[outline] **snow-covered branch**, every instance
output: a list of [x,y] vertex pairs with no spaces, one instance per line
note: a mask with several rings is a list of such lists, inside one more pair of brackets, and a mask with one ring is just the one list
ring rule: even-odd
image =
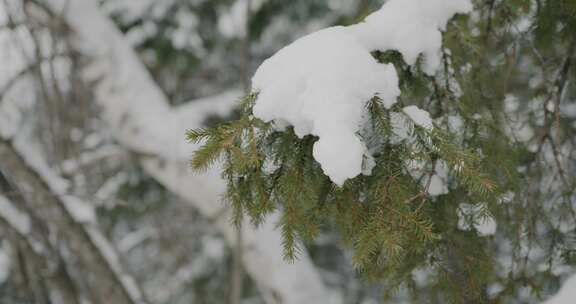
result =
[[[140,291],[132,278],[123,271],[114,251],[100,232],[95,223],[90,221],[92,214],[88,204],[82,202],[76,198],[62,193],[61,180],[50,172],[42,159],[36,157],[21,144],[18,150],[12,141],[0,139],[0,157],[3,161],[0,168],[3,172],[10,172],[10,183],[19,186],[13,191],[23,193],[22,198],[29,210],[34,213],[34,217],[40,221],[50,229],[65,248],[60,255],[69,260],[74,269],[67,269],[83,279],[78,281],[85,282],[85,286],[78,286],[88,296],[92,303],[127,303],[132,304],[145,303]],[[25,235],[30,228],[24,229],[25,220],[20,219],[18,225],[12,224],[21,235]],[[2,215],[8,212],[14,213],[14,209],[6,207],[11,205],[6,201],[4,206]],[[102,299],[102,295],[106,295],[106,300]]]
[[542,304],[568,304],[573,303],[576,298],[576,275],[567,279],[564,283],[558,294],[553,297]]

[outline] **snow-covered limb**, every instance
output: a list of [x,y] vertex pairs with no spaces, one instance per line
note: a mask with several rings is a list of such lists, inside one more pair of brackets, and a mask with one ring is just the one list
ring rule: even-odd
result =
[[[25,220],[27,229],[23,229],[12,219],[8,218],[5,212],[0,217],[0,229],[2,232],[2,236],[11,242],[3,242],[0,253],[0,283],[3,283],[14,272],[20,272],[33,279],[29,283],[26,289],[28,299],[34,299],[34,302],[46,302],[66,304],[79,304],[79,296],[73,282],[64,269],[63,259],[59,258],[55,258],[55,252],[48,242],[46,236],[40,235],[39,231],[25,231],[30,228],[28,220]],[[13,202],[5,197],[0,197],[0,201],[2,201],[3,209],[7,208],[16,209]],[[16,260],[16,252],[11,254],[7,251],[18,251],[18,263],[14,263]],[[41,288],[51,290],[48,294],[41,292]],[[28,217],[22,213],[21,216]],[[7,207],[8,204],[13,206]]]
[[113,250],[94,223],[89,222],[91,212],[85,212],[87,204],[81,202],[76,198],[63,194],[61,187],[61,180],[49,170],[43,159],[34,154],[32,149],[26,149],[25,142],[18,142],[18,149],[15,143],[4,139],[0,139],[0,157],[3,161],[1,167],[2,171],[11,172],[10,179],[13,184],[18,185],[17,193],[30,193],[22,196],[29,210],[34,213],[34,217],[41,221],[55,233],[70,253],[70,259],[76,261],[74,268],[80,274],[91,273],[82,281],[86,283],[82,291],[88,295],[93,303],[103,303],[101,297],[105,294],[109,302],[133,304],[145,303],[139,288],[134,284],[134,280],[123,271]]
[[576,276],[573,276],[564,282],[564,284],[560,290],[557,295],[546,301],[542,304],[573,304],[576,300]]
[[92,165],[101,161],[105,159],[121,156],[124,151],[120,147],[112,146],[105,146],[95,151],[87,152],[74,159],[65,160],[62,164],[63,175],[71,175],[77,172],[86,166]]
[[[423,57],[423,70],[433,76],[437,71],[441,63],[442,33],[448,22],[455,14],[468,12],[473,8],[470,0],[390,0],[385,3],[380,10],[368,16],[364,22],[346,27],[340,26],[328,28],[311,34],[292,43],[264,62],[257,71],[252,81],[253,87],[259,94],[254,109],[254,115],[267,122],[274,121],[279,128],[293,126],[297,136],[314,135],[320,139],[314,144],[313,156],[333,182],[340,185],[362,173],[362,158],[369,158],[366,145],[357,134],[366,118],[365,105],[373,96],[378,96],[388,109],[395,104],[400,93],[398,74],[392,64],[382,64],[372,57],[371,52],[395,50],[401,53],[407,64],[414,65],[419,57]],[[418,125],[431,129],[432,123],[427,112],[412,106],[403,110]]]
[[[3,238],[9,239],[9,243],[5,243],[2,247],[2,255],[8,264],[0,266],[0,283],[4,281],[13,272],[21,272],[33,279],[28,288],[24,291],[30,294],[32,299],[36,302],[49,302],[67,304],[78,304],[80,297],[76,284],[68,274],[66,260],[62,258],[54,245],[50,240],[50,232],[38,224],[38,218],[31,218],[32,212],[27,211],[25,199],[22,193],[12,186],[9,180],[0,171],[0,228]],[[12,249],[18,251],[19,263],[14,263],[6,250]],[[38,291],[43,288],[50,290],[49,295]]]
[[6,221],[9,224],[19,233],[22,235],[25,235],[29,233],[31,228],[31,224],[30,219],[28,215],[15,208],[9,200],[4,196],[0,194],[0,217],[3,217]]
[[[218,227],[227,240],[232,244],[234,239],[234,228],[230,225],[226,216],[221,217],[223,207],[220,198],[226,186],[216,169],[201,175],[192,173],[188,169],[188,159],[194,147],[185,143],[184,134],[187,129],[201,126],[199,118],[191,108],[173,109],[169,106],[166,98],[150,76],[122,35],[108,19],[99,11],[96,1],[78,1],[48,0],[48,4],[57,12],[67,7],[63,17],[75,32],[75,45],[92,60],[85,74],[86,81],[99,80],[95,95],[116,138],[125,148],[143,155],[142,163],[147,172],[172,191],[200,210],[207,218],[218,218]],[[260,288],[269,303],[322,303],[326,297],[325,289],[317,272],[305,253],[293,265],[282,261],[280,233],[274,229],[274,223],[272,219],[258,230],[248,227],[244,228],[245,248],[244,262],[246,269]]]

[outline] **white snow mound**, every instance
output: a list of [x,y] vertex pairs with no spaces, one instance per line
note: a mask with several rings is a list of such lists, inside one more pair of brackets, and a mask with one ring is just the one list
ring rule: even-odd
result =
[[424,60],[423,70],[432,76],[440,66],[441,58],[442,36],[441,31],[445,30],[448,22],[455,14],[470,12],[473,8],[470,0],[391,0],[386,2],[380,10],[368,16],[364,22],[351,27],[362,42],[371,50],[396,50],[400,52],[407,64],[413,65],[422,53]]
[[275,120],[293,126],[297,135],[301,137],[312,134],[318,136],[319,140],[314,147],[314,157],[321,165],[327,175],[336,183],[341,185],[346,179],[355,177],[361,172],[363,155],[366,148],[356,134],[360,129],[365,103],[379,93],[382,99],[392,104],[400,93],[397,75],[393,66],[379,64],[362,44],[342,26],[325,29],[305,37],[281,50],[274,56],[263,63],[253,78],[253,89],[260,92],[254,108],[254,115],[265,121]]
[[[441,32],[454,14],[469,11],[472,7],[469,0],[390,0],[377,12],[369,16],[365,22],[353,26],[328,28],[306,36],[279,51],[260,66],[252,80],[253,90],[260,93],[254,107],[254,116],[267,122],[274,121],[278,127],[293,126],[297,136],[314,135],[320,137],[314,147],[313,156],[334,183],[341,185],[348,179],[362,174],[362,163],[365,155],[369,158],[365,144],[358,135],[362,125],[367,101],[378,95],[388,109],[395,104],[400,92],[396,70],[392,65],[378,63],[371,55],[372,51],[399,50],[408,64],[414,64],[420,53],[424,55],[426,72],[432,74],[439,67],[442,42]],[[416,123],[428,128],[432,126],[426,111],[410,108],[407,112]]]

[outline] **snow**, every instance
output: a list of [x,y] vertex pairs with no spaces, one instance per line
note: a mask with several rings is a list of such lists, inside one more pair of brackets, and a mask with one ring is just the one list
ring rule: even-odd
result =
[[68,159],[63,161],[61,165],[64,174],[70,175],[79,171],[85,166],[106,160],[108,160],[111,158],[121,156],[124,150],[119,147],[115,145],[106,145],[97,149],[98,150],[85,152],[78,156],[74,158]]
[[443,161],[438,161],[435,167],[435,173],[432,175],[428,191],[428,194],[432,197],[446,194],[449,192],[448,185],[448,171],[449,173],[448,165]]
[[[93,205],[67,193],[68,187],[68,183],[54,172],[39,153],[40,149],[36,149],[34,145],[30,144],[30,139],[24,133],[20,133],[18,137],[14,138],[14,144],[16,149],[23,158],[27,165],[38,174],[47,185],[51,192],[59,199],[75,221],[77,221],[88,234],[92,242],[98,249],[112,270],[121,282],[123,286],[135,303],[143,303],[140,291],[134,280],[124,272],[114,249],[102,234],[99,229],[97,223],[96,213]],[[0,196],[0,216],[3,217],[22,234],[28,234],[31,226],[29,217],[15,209],[3,196]]]
[[393,66],[379,64],[363,46],[343,27],[334,27],[319,31],[303,38],[283,49],[262,64],[253,78],[253,88],[260,93],[254,108],[254,115],[265,121],[274,120],[292,125],[299,138],[311,134],[320,137],[313,150],[314,157],[322,166],[325,173],[337,184],[342,185],[347,179],[355,177],[362,172],[362,161],[366,148],[364,144],[356,134],[360,130],[365,103],[378,93],[385,102],[394,103],[400,92],[398,88],[398,78]]
[[[38,149],[30,143],[30,138],[24,133],[20,133],[18,137],[14,138],[14,146],[29,167],[37,173],[47,185],[51,192],[63,202],[64,206],[74,220],[78,222],[87,232],[91,240],[98,249],[105,259],[135,303],[143,303],[141,294],[133,279],[124,272],[114,249],[100,232],[97,223],[96,213],[93,205],[74,196],[67,194],[69,186],[67,181],[56,174],[49,166],[40,153],[41,149]],[[0,195],[0,215],[3,216],[23,234],[30,230],[30,221],[24,214],[19,215],[9,208],[10,204],[4,204]]]
[[47,163],[41,153],[42,149],[36,146],[30,138],[27,131],[21,131],[17,137],[13,138],[13,143],[15,148],[28,166],[37,173],[47,184],[51,192],[63,202],[64,206],[74,219],[80,223],[96,223],[96,212],[93,205],[68,194],[70,186],[69,181],[58,175]]
[[110,200],[111,200],[118,191],[128,180],[128,175],[124,172],[119,172],[119,173],[111,177],[95,192],[94,197],[99,200],[99,203],[105,205]]
[[84,226],[89,237],[92,242],[97,248],[102,255],[108,265],[114,273],[131,299],[136,304],[144,304],[145,302],[141,291],[134,278],[125,272],[115,249],[95,225],[86,225]]
[[10,256],[10,246],[6,243],[8,242],[3,242],[3,244],[0,248],[0,285],[1,285],[7,281],[10,275],[11,268],[12,262]]
[[391,0],[386,2],[380,10],[368,16],[364,22],[352,27],[362,42],[371,50],[396,50],[400,52],[407,64],[413,65],[422,53],[424,61],[424,71],[431,75],[439,68],[441,59],[442,35],[441,31],[445,29],[448,21],[456,14],[470,12],[473,8],[470,0]]
[[391,143],[397,143],[404,140],[411,139],[410,132],[411,134],[411,126],[413,125],[405,114],[394,112],[392,112],[390,116],[390,122],[392,127],[393,135],[394,135],[391,139]]
[[404,108],[403,107],[403,112],[417,125],[430,131],[433,127],[433,122],[431,118],[429,113],[427,111],[420,109],[416,106],[408,106]]
[[241,0],[234,2],[229,11],[223,12],[218,21],[218,28],[221,33],[226,37],[231,38],[241,38],[245,37],[246,33],[246,13],[249,8],[250,4],[250,0]]
[[21,113],[17,107],[16,103],[10,100],[0,103],[0,137],[9,138],[13,136],[17,132],[17,128],[21,121],[22,120]]
[[[254,116],[267,122],[274,121],[278,127],[292,126],[299,137],[313,135],[319,138],[314,147],[313,156],[334,183],[341,185],[348,179],[353,178],[362,173],[363,159],[368,158],[366,145],[357,135],[365,118],[365,105],[374,96],[380,97],[387,108],[395,104],[400,93],[397,72],[391,64],[379,64],[371,55],[371,51],[399,50],[408,64],[415,64],[420,54],[424,55],[424,71],[433,75],[439,67],[442,42],[441,32],[454,14],[468,12],[473,8],[469,0],[391,0],[361,23],[347,27],[332,27],[313,33],[298,40],[281,50],[262,64],[252,79],[253,90],[260,92],[254,108]],[[432,128],[432,122],[428,113],[412,105],[403,110],[416,124],[427,129]]]
[[437,176],[436,174],[431,177],[430,186],[428,190],[428,194],[431,196],[436,196],[443,195],[448,193],[448,189],[446,184],[442,178],[438,175]]
[[449,192],[448,185],[448,178],[449,168],[445,161],[440,160],[436,162],[433,172],[429,172],[428,162],[421,160],[416,160],[412,159],[407,164],[408,173],[416,180],[420,180],[421,186],[426,189],[429,196],[434,197],[446,194]]
[[[52,194],[60,200],[73,219],[78,222],[81,226],[88,234],[91,240],[101,253],[112,270],[116,275],[129,295],[133,299],[133,303],[144,303],[142,296],[138,287],[133,279],[123,271],[118,258],[113,248],[101,233],[98,228],[94,206],[74,196],[67,194],[69,187],[68,181],[57,175],[54,171],[47,163],[41,153],[42,149],[38,148],[33,142],[30,137],[30,131],[26,128],[22,128],[11,138],[15,149],[30,169],[35,171],[46,184]],[[18,210],[4,196],[0,195],[0,217],[2,217],[22,235],[26,235],[30,233],[31,227],[31,221],[28,215]],[[3,126],[0,124],[0,132]]]
[[464,231],[469,231],[473,228],[477,231],[478,235],[483,237],[495,235],[497,228],[497,222],[491,217],[486,218],[478,215],[478,211],[485,206],[463,203],[459,205],[458,214],[459,219],[458,224],[458,229]]
[[13,206],[11,202],[4,196],[0,195],[0,216],[22,235],[28,235],[31,229],[31,221],[28,215],[22,212]]
[[66,208],[73,218],[80,223],[97,223],[97,218],[96,213],[94,205],[81,200],[73,196],[69,195],[61,195],[60,198],[64,204]]
[[205,252],[205,255],[215,260],[221,260],[225,257],[226,247],[225,249],[225,244],[222,239],[216,238],[210,236],[206,236],[202,238],[202,240],[203,248]]
[[186,122],[186,128],[199,128],[203,126],[203,121],[211,116],[226,117],[232,114],[243,94],[243,92],[239,89],[231,89],[212,96],[192,100],[180,106],[175,109],[177,120]]
[[562,287],[557,295],[546,301],[542,304],[574,304],[576,297],[576,276],[573,276],[567,280]]
[[[152,0],[108,0],[104,1],[102,9],[108,13],[114,13],[119,14],[127,22],[133,21],[143,16],[146,16],[148,12],[153,6],[156,1]],[[166,3],[164,7],[169,6],[174,1],[164,1]]]
[[149,239],[156,236],[157,232],[152,229],[148,228],[140,229],[134,231],[127,234],[118,241],[117,246],[118,250],[122,253],[126,253],[144,242]]
[[497,230],[497,222],[492,218],[485,218],[475,225],[476,230],[477,230],[479,235],[482,236],[490,236],[495,235],[495,234]]

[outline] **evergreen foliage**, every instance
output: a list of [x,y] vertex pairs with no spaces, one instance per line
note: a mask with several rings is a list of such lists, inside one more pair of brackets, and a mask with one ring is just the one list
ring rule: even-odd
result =
[[[574,204],[576,184],[572,174],[574,166],[564,166],[562,154],[573,157],[575,118],[561,113],[561,107],[576,96],[573,86],[568,85],[576,74],[573,69],[576,43],[576,7],[573,0],[476,1],[474,14],[453,19],[444,36],[443,71],[434,77],[424,75],[418,66],[407,66],[398,52],[374,52],[374,57],[384,63],[393,63],[399,73],[402,92],[399,103],[388,111],[376,97],[367,104],[370,122],[359,135],[375,150],[375,167],[371,175],[358,177],[338,187],[330,182],[312,156],[313,136],[298,138],[291,129],[281,132],[252,116],[251,109],[258,96],[256,91],[242,100],[240,119],[210,129],[192,130],[188,135],[190,141],[203,144],[191,161],[194,168],[202,171],[220,161],[229,187],[225,199],[234,208],[234,223],[239,224],[246,215],[256,226],[275,210],[283,212],[279,226],[283,234],[285,259],[297,258],[299,249],[324,230],[336,227],[344,244],[353,249],[353,265],[368,279],[386,282],[387,296],[392,297],[397,287],[404,286],[415,303],[489,303],[508,303],[522,297],[519,290],[527,287],[534,298],[544,298],[556,289],[561,275],[552,271],[559,265],[573,266],[576,260],[572,226],[575,221]],[[401,107],[414,104],[432,113],[436,125],[431,131],[412,125],[409,140],[393,141],[392,115],[401,114]],[[448,193],[431,198],[427,192],[432,174],[440,163],[449,167]],[[486,237],[479,234],[476,226],[494,218],[498,224],[498,234]],[[534,135],[524,139],[513,130],[518,123],[534,129]],[[514,112],[508,109],[511,95],[520,101]],[[425,164],[418,175],[411,170],[414,163]],[[415,281],[415,273],[426,273],[425,283]],[[462,221],[472,229],[466,231],[458,228]],[[473,205],[472,212],[463,212],[463,205]],[[495,286],[499,291],[490,294],[489,287]],[[537,249],[541,253],[536,257],[530,252]],[[503,262],[502,255],[513,262]]]
[[[393,141],[391,113],[400,113],[400,104],[388,111],[376,96],[367,104],[371,123],[361,135],[367,138],[375,150],[375,167],[371,175],[358,177],[348,181],[341,187],[336,186],[324,174],[312,155],[312,148],[316,138],[312,136],[298,138],[292,130],[278,131],[270,124],[253,117],[251,109],[259,94],[253,93],[242,100],[241,119],[212,128],[188,131],[188,138],[191,142],[203,144],[191,161],[195,170],[204,170],[221,160],[224,164],[223,175],[229,184],[225,200],[234,207],[234,222],[239,225],[243,215],[248,215],[254,225],[260,224],[266,216],[278,209],[282,210],[281,226],[285,258],[291,260],[297,257],[300,241],[311,241],[318,233],[321,225],[334,221],[342,234],[343,241],[354,249],[353,264],[370,279],[386,278],[399,285],[418,266],[427,265],[443,242],[443,233],[434,226],[434,208],[430,208],[430,199],[427,193],[436,163],[442,160],[447,164],[460,192],[469,197],[471,201],[496,203],[500,192],[488,174],[481,169],[482,159],[479,153],[458,144],[457,135],[437,128],[430,130],[414,125],[409,126],[412,140]],[[408,77],[403,77],[403,88],[422,86],[421,92],[433,89],[435,79],[425,76],[419,70],[411,71],[403,62],[396,65]],[[422,173],[411,174],[410,165],[415,161],[426,164]],[[490,217],[490,210],[483,204],[477,217]],[[410,95],[418,90],[408,90]]]

